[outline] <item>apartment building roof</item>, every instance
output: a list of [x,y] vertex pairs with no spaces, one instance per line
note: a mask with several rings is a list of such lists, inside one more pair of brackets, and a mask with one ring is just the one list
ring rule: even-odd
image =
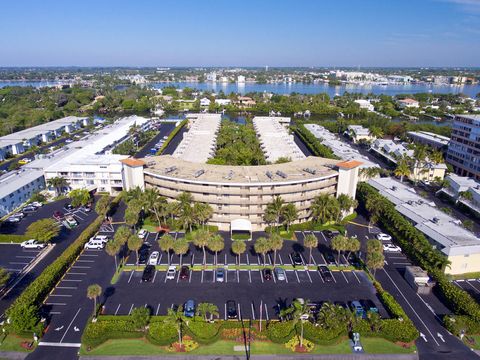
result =
[[287,163],[256,166],[234,166],[207,164],[201,164],[176,158],[169,155],[162,156],[152,157],[145,159],[146,165],[143,173],[157,175],[164,177],[187,180],[193,182],[223,184],[231,185],[238,184],[274,184],[303,182],[335,176],[338,172],[334,169],[340,161],[316,157],[308,157],[301,160]]
[[437,135],[437,134],[425,131],[420,131],[416,132],[414,131],[410,131],[406,133],[410,135],[410,136],[419,138],[427,140],[442,145],[448,145],[450,138],[441,135]]

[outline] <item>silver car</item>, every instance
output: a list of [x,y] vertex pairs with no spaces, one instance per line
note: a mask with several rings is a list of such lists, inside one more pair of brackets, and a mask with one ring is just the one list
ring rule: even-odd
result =
[[286,276],[285,271],[283,268],[275,267],[274,270],[275,275],[278,281],[284,281],[286,280]]

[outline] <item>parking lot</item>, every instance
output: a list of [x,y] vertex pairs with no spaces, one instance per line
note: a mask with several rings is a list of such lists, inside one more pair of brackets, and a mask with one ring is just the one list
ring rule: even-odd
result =
[[39,255],[48,249],[24,249],[18,244],[0,244],[0,266],[11,273],[16,274],[20,273],[32,263]]
[[480,302],[480,280],[478,279],[467,279],[463,280],[457,280],[453,281],[454,284],[459,287],[466,291],[478,302]]

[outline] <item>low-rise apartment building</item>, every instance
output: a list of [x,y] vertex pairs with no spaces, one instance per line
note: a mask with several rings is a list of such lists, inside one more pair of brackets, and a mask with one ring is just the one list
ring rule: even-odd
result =
[[420,131],[416,132],[414,131],[410,131],[406,133],[412,140],[415,143],[426,145],[436,149],[440,151],[446,151],[450,140],[450,138],[444,136],[429,132],[425,131]]
[[346,135],[350,137],[354,143],[365,142],[369,143],[370,142],[375,140],[376,138],[370,134],[370,130],[360,125],[349,125],[346,132]]
[[468,177],[462,177],[458,175],[454,174],[450,174],[444,179],[448,182],[448,186],[442,188],[439,192],[445,195],[455,201],[460,203],[471,210],[475,213],[480,214],[480,182]]

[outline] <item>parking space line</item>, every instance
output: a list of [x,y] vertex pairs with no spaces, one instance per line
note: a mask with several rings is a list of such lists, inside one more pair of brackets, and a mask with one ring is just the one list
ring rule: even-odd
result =
[[93,263],[96,261],[92,260],[84,260],[80,259],[76,261],[78,262]]
[[280,253],[277,255],[279,256],[280,264],[283,265],[283,261]]
[[224,318],[225,322],[227,318],[227,310],[226,303],[224,303]]
[[307,265],[307,264],[302,254],[300,252],[299,256],[300,255],[303,265]]
[[128,280],[128,282],[129,284],[131,280],[135,271],[133,270],[132,269],[130,276]]
[[192,269],[189,273],[189,283],[191,283],[191,280],[193,271]]
[[251,271],[249,268],[248,272],[249,276],[249,282],[252,283],[251,276]]
[[118,306],[116,310],[114,315],[118,315],[117,314],[121,306],[121,304],[118,304]]
[[237,268],[236,272],[237,276],[237,283],[239,283],[239,271]]
[[45,303],[45,305],[54,306],[65,306],[68,304],[64,303]]
[[480,292],[480,290],[471,284],[471,282],[467,280],[467,282],[466,280],[467,284],[471,286],[477,293]]
[[241,312],[241,310],[240,303],[237,304],[238,310],[238,315],[239,319],[242,319]]
[[255,317],[255,312],[253,302],[251,304],[251,308],[253,320],[257,319]]
[[130,315],[133,309],[134,305],[133,302],[131,306],[131,307],[128,313],[128,315]]
[[72,268],[85,269],[91,269],[91,267],[89,266],[84,266],[72,265],[71,269]]
[[325,282],[319,270],[317,268],[317,271],[316,271],[320,278],[322,282],[322,283],[326,283]]
[[24,256],[18,255],[14,257],[19,258],[33,259],[36,257],[34,256]]
[[69,324],[62,337],[60,340],[60,344],[62,342],[69,330],[71,326],[75,320],[81,310],[81,308],[79,308],[75,315]]
[[64,282],[62,281],[69,282],[80,282],[83,280],[77,279],[63,279],[60,281]]
[[30,263],[18,262],[9,262],[9,264],[16,265],[27,265]]
[[155,271],[154,277],[153,278],[152,283],[155,283],[155,281],[158,271]]
[[337,282],[337,281],[334,275],[334,272],[330,271],[330,275],[331,274],[333,279],[336,284]]
[[287,271],[284,272],[285,276],[285,279],[286,283],[290,282],[288,280]]
[[298,275],[297,270],[294,270],[297,280],[298,283],[300,283],[300,280]]
[[66,287],[58,286],[57,285],[56,289],[73,289],[75,290],[79,288],[77,287],[70,287],[64,286]]
[[55,311],[50,311],[49,314],[52,315],[59,315],[63,313],[56,311]]
[[177,284],[179,281],[180,271],[178,271],[177,274]]
[[354,275],[358,282],[358,283],[362,283],[361,282],[359,278],[356,273],[356,271],[352,271],[353,275]]
[[251,265],[250,264],[248,253],[246,253],[247,265]]
[[258,265],[261,265],[260,255],[257,254],[257,259]]
[[202,268],[201,273],[201,283],[203,283],[204,275],[204,271]]
[[74,295],[68,294],[50,294],[49,297],[71,297]]
[[157,307],[155,315],[158,316],[159,311],[160,307],[161,304],[159,303]]
[[69,272],[65,275],[87,275],[87,273],[77,273]]
[[268,322],[269,320],[269,315],[267,305],[265,302],[264,304],[266,319]]
[[311,283],[313,283],[313,282],[308,270],[304,271],[306,272],[308,276]]
[[345,275],[344,271],[341,271],[342,274],[346,282],[349,283],[349,282]]
[[311,255],[311,259],[313,262],[314,266],[317,266],[317,263],[313,254]]

